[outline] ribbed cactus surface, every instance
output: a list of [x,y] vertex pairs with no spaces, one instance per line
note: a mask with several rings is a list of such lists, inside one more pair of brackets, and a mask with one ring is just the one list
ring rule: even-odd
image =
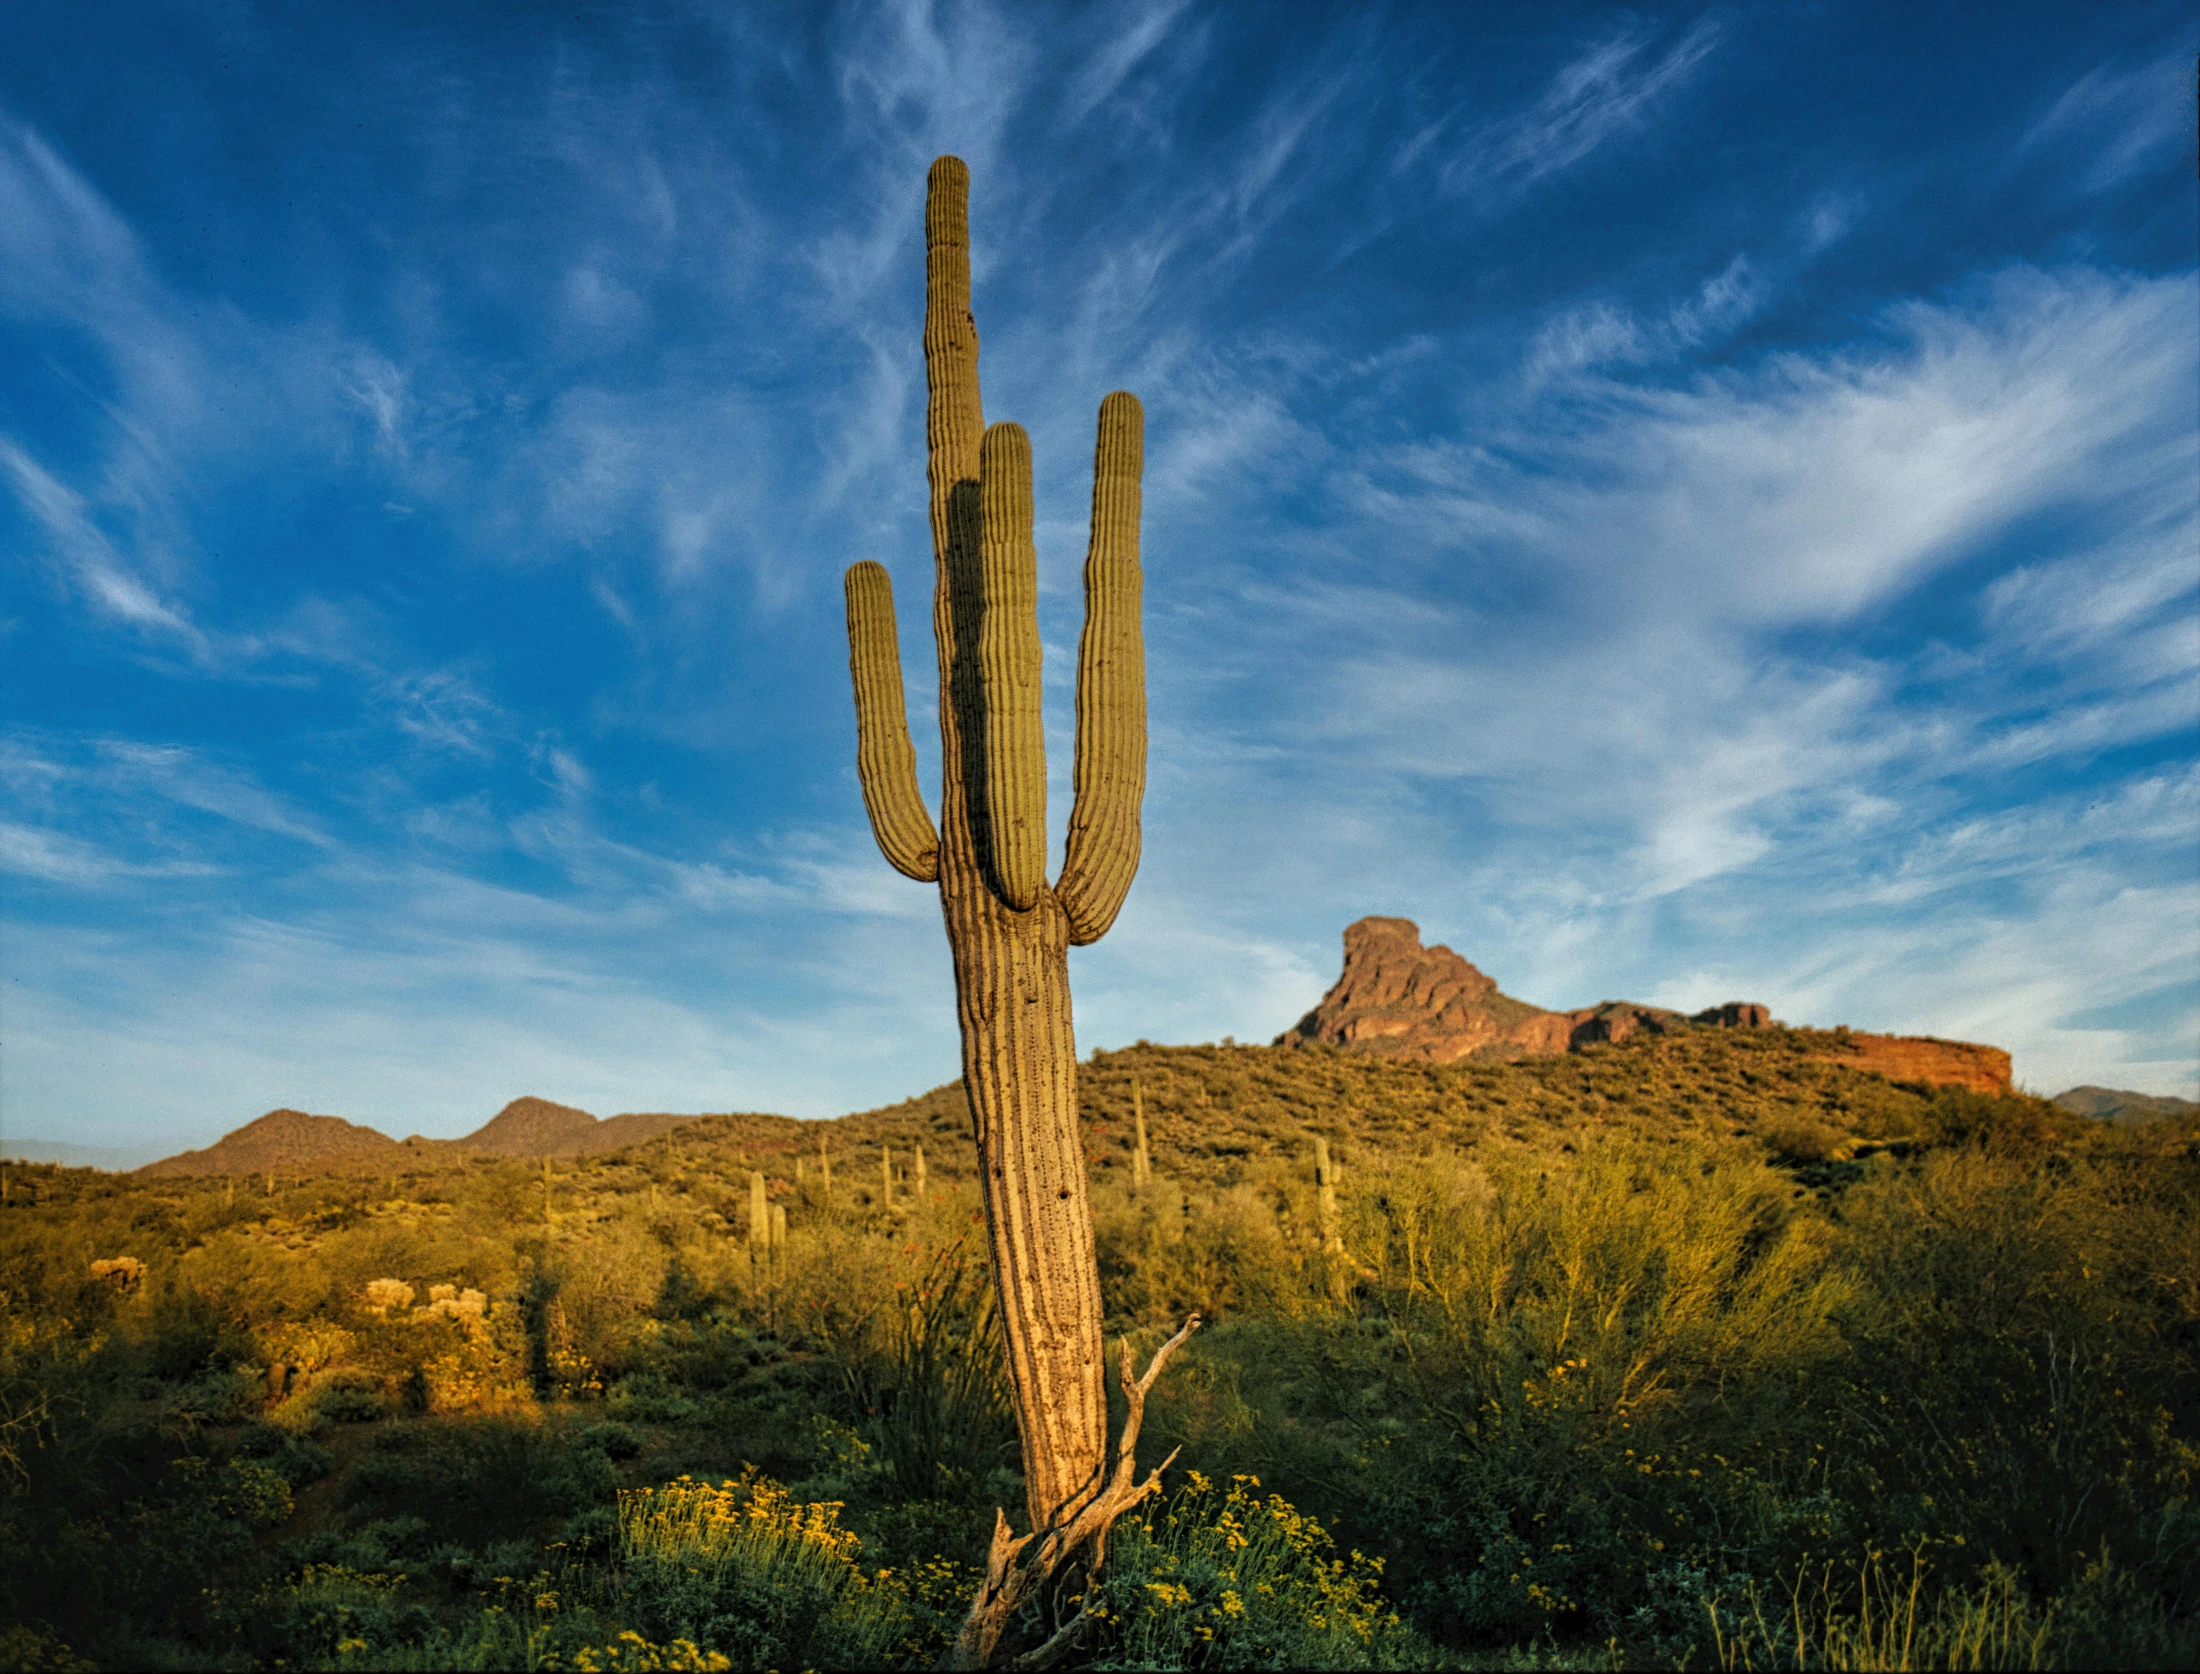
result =
[[989,878],[1004,904],[1019,912],[1030,909],[1047,883],[1046,772],[1041,710],[1041,647],[1036,620],[1037,564],[1034,544],[1030,444],[1024,429],[1010,422],[988,426],[981,445],[979,678],[975,703],[962,718],[982,741],[983,785],[990,839]]
[[965,1075],[982,1167],[990,1241],[1035,1528],[1099,1492],[1107,1447],[1098,1274],[1074,1092],[1077,1072],[1065,951],[1100,938],[1118,915],[1138,865],[1146,748],[1139,540],[1143,415],[1135,396],[1116,391],[1100,404],[1078,675],[1073,807],[1060,880],[1048,885],[1047,788],[1030,441],[1020,425],[983,423],[969,273],[967,167],[944,156],[930,170],[926,209],[927,468],[935,574],[933,624],[941,690],[942,798],[936,827],[919,793],[906,720],[890,581],[876,562],[850,568],[846,596],[862,793],[881,852],[904,875],[938,884],[954,963]]
[[844,584],[851,651],[851,674],[857,711],[859,777],[874,833],[887,861],[906,875],[927,883],[937,877],[938,839],[916,780],[914,752],[907,727],[896,623],[889,576],[881,565],[866,560],[849,568]]

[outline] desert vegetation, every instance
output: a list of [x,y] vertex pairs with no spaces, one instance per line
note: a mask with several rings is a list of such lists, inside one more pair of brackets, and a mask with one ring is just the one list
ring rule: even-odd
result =
[[[1824,1060],[1827,1037],[1780,1030],[1667,1037],[1511,1064],[1401,1065],[1316,1048],[1144,1047],[1077,1066],[1105,1324],[1143,1356],[1195,1310],[1210,1320],[1153,1390],[1138,1448],[1141,1469],[1182,1448],[1165,1493],[1117,1525],[1072,1660],[1096,1667],[1601,1667],[2190,1666],[2199,1650],[2200,1514],[2192,1505],[2200,1399],[2200,1146],[2188,1123],[2097,1124],[2037,1100],[1899,1086]],[[1023,1504],[1025,1485],[963,1095],[954,1085],[895,1108],[817,1125],[708,1118],[619,1153],[540,1165],[484,1160],[398,1177],[145,1178],[10,1164],[0,1205],[0,1663],[18,1667],[666,1668],[930,1665],[953,1643],[981,1578],[995,1506]]]

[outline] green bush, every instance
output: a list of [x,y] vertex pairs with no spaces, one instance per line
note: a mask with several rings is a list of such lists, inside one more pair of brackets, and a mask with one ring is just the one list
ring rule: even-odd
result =
[[277,1472],[295,1489],[326,1477],[334,1467],[334,1456],[328,1448],[309,1438],[292,1433],[272,1424],[262,1422],[249,1425],[237,1440],[237,1453]]
[[572,1443],[579,1448],[591,1448],[613,1460],[632,1460],[640,1455],[643,1445],[640,1436],[627,1423],[605,1422],[589,1426],[575,1433]]
[[1355,1551],[1339,1559],[1324,1528],[1277,1495],[1260,1498],[1258,1478],[1240,1475],[1224,1490],[1194,1471],[1162,1508],[1120,1523],[1091,1614],[1095,1624],[1090,1666],[1101,1668],[1277,1669],[1354,1669],[1422,1666],[1431,1653],[1401,1622],[1378,1587],[1382,1564]]

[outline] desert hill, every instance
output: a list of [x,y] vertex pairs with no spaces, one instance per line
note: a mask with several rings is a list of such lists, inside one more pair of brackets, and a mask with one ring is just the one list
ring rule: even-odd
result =
[[415,1135],[400,1143],[368,1126],[282,1108],[227,1134],[216,1145],[152,1162],[134,1172],[152,1178],[213,1174],[278,1174],[411,1173],[461,1165],[469,1158],[529,1159],[600,1154],[654,1139],[697,1117],[657,1113],[628,1113],[601,1120],[587,1111],[531,1096],[521,1096],[472,1133],[448,1142]]
[[374,1172],[403,1166],[408,1147],[371,1128],[335,1117],[282,1108],[270,1112],[223,1137],[215,1146],[189,1151],[145,1165],[134,1172],[152,1178],[224,1173],[249,1174],[275,1172],[280,1174]]
[[[1853,1032],[1693,1027],[1552,1053],[1437,1063],[1330,1046],[1137,1046],[1094,1054],[1079,1066],[1079,1100],[1094,1181],[1128,1181],[1141,1113],[1156,1173],[1186,1185],[1223,1188],[1251,1181],[1279,1162],[1302,1161],[1315,1135],[1328,1139],[1340,1159],[1470,1152],[1485,1144],[1524,1144],[1561,1150],[1601,1133],[1753,1144],[1815,1186],[1840,1181],[1874,1155],[1969,1141],[2034,1148],[2080,1143],[2099,1125],[2030,1096],[1889,1077]],[[959,1080],[898,1104],[822,1122],[758,1116],[704,1116],[608,1164],[744,1183],[750,1168],[764,1172],[775,1197],[818,1175],[822,1144],[837,1187],[878,1196],[888,1152],[902,1181],[922,1144],[933,1179],[965,1180],[976,1168],[965,1097]]]
[[2089,1085],[2072,1088],[2056,1096],[2052,1102],[2062,1109],[2094,1119],[2125,1121],[2148,1121],[2160,1119],[2189,1119],[2200,1115],[2200,1102],[2167,1095],[2154,1095]]
[[599,1154],[652,1139],[695,1117],[660,1113],[625,1113],[602,1120],[580,1109],[525,1095],[512,1101],[483,1127],[449,1145],[463,1153],[518,1158]]
[[[1446,946],[1422,947],[1418,927],[1407,918],[1365,917],[1345,929],[1343,973],[1316,1008],[1276,1040],[1276,1046],[1332,1045],[1350,1051],[1421,1062],[1493,1061],[1580,1051],[1641,1035],[1662,1036],[1703,1029],[1761,1030],[1781,1027],[1762,1003],[1730,1000],[1690,1014],[1631,1001],[1608,1001],[1574,1011],[1554,1011],[1501,993],[1495,980]],[[1888,1078],[1962,1087],[1985,1093],[2007,1092],[2012,1086],[2010,1056],[2000,1048],[1920,1037],[1877,1036],[1841,1030],[1844,1061]]]

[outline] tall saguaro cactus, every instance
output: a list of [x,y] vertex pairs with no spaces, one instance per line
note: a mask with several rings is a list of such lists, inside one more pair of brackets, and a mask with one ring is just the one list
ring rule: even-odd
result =
[[938,884],[953,960],[963,1053],[1034,1532],[1017,1542],[1000,1522],[990,1572],[956,1656],[982,1663],[1017,1597],[1082,1549],[1096,1560],[1109,1521],[1153,1485],[1134,1482],[1129,1457],[1145,1392],[1179,1334],[1134,1385],[1131,1417],[1110,1473],[1098,1272],[1078,1119],[1067,947],[1095,942],[1115,920],[1137,868],[1146,760],[1138,536],[1144,414],[1132,394],[1113,392],[1100,405],[1077,688],[1074,800],[1061,876],[1047,884],[1046,783],[1029,438],[1015,423],[984,424],[979,396],[977,332],[970,305],[966,164],[944,156],[932,164],[927,191],[927,439],[943,765],[941,818],[936,829],[918,789],[906,719],[890,581],[880,564],[861,561],[846,573],[846,595],[862,792],[882,854],[904,875]]

